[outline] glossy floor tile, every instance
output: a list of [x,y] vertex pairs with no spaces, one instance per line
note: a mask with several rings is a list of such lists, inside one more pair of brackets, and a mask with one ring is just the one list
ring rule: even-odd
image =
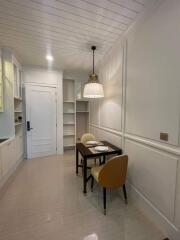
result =
[[117,191],[109,192],[107,198],[107,216],[102,215],[102,195],[101,190],[98,185],[95,185],[93,194],[88,188],[88,193],[85,197],[82,192],[82,177],[75,174],[75,156],[73,151],[68,151],[62,156],[56,156],[41,158],[25,161],[8,185],[6,191],[1,194],[0,205],[0,240],[92,240],[161,240],[163,237],[153,224],[146,219],[133,205],[130,201],[128,205],[125,205],[123,200]]

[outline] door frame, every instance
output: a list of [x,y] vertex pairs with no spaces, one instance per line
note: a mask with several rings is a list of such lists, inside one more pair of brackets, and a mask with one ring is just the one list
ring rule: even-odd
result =
[[28,148],[31,148],[31,144],[28,144],[29,138],[28,140],[27,129],[27,122],[30,118],[29,113],[30,112],[28,108],[27,107],[27,103],[31,102],[28,100],[29,96],[28,94],[27,96],[27,89],[33,86],[42,87],[54,88],[55,90],[55,99],[56,121],[56,127],[55,125],[56,133],[55,137],[56,139],[56,147],[55,145],[56,151],[55,153],[57,156],[58,152],[58,120],[57,115],[58,103],[57,98],[58,92],[57,94],[58,89],[57,86],[53,85],[42,84],[36,83],[26,83],[24,84],[25,88],[25,119],[25,131],[26,147],[26,158],[28,159],[32,159],[32,155],[28,156],[28,152],[32,152],[31,149],[29,151]]

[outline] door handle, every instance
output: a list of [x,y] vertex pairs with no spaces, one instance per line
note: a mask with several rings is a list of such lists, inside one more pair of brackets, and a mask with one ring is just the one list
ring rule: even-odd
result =
[[30,123],[30,121],[27,121],[27,131],[30,131],[34,128],[31,128]]

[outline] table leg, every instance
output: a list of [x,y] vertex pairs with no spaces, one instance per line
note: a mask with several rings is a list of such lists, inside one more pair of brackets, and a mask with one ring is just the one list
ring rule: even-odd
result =
[[79,153],[77,147],[76,150],[76,174],[78,174],[78,170],[79,160]]
[[106,160],[106,156],[104,154],[103,156],[103,164],[105,164]]
[[86,192],[87,178],[87,158],[84,158],[83,161],[83,193],[86,194],[87,190]]

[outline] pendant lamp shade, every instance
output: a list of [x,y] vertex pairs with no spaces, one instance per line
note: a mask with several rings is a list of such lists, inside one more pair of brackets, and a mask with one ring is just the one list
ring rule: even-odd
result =
[[98,82],[98,76],[94,74],[93,74],[89,76],[89,80],[88,81],[85,85],[84,90],[83,97],[88,98],[100,98],[104,97],[103,85]]
[[83,97],[88,98],[100,98],[104,97],[104,93],[102,84],[95,82],[97,83],[93,82],[95,83],[89,83],[85,84]]
[[104,97],[104,94],[103,85],[99,83],[98,78],[98,77],[94,72],[94,50],[97,48],[94,46],[92,46],[93,54],[93,74],[90,75],[89,78],[88,82],[85,85],[83,95],[84,98],[100,98]]

